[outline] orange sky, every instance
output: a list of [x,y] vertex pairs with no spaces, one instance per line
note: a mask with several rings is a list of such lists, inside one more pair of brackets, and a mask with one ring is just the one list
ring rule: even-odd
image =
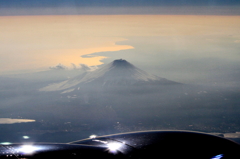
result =
[[72,16],[66,15],[64,16],[4,16],[0,17],[0,73],[8,71],[25,70],[46,69],[59,63],[70,67],[72,62],[77,65],[81,63],[89,65],[97,65],[101,64],[100,60],[107,57],[100,56],[96,57],[82,58],[81,55],[88,55],[96,52],[117,51],[129,49],[134,49],[134,46],[126,45],[118,45],[115,43],[126,40],[130,37],[136,37],[143,38],[147,36],[171,36],[181,45],[182,41],[178,40],[178,36],[200,36],[207,35],[210,42],[212,37],[224,35],[230,35],[234,36],[235,42],[240,44],[240,36],[239,32],[240,24],[240,16],[190,16],[144,15],[96,15],[98,16],[76,15]]

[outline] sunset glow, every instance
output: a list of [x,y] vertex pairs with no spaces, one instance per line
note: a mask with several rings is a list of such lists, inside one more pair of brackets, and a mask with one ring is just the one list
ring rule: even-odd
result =
[[[103,15],[65,15],[63,16],[0,16],[0,48],[1,68],[0,72],[19,70],[23,70],[46,69],[53,65],[62,64],[68,66],[72,63],[76,65],[80,63],[86,64],[91,66],[102,64],[101,60],[108,57],[102,56],[91,56],[92,53],[122,51],[120,50],[135,49],[134,45],[122,45],[117,43],[121,42],[128,43],[128,38],[133,37],[141,37],[143,41],[145,37],[161,37],[150,43],[155,43],[162,42],[158,46],[163,49],[173,49],[175,48],[179,50],[183,49],[194,50],[198,46],[199,39],[204,38],[204,42],[206,46],[220,37],[226,37],[230,35],[233,43],[237,44],[240,40],[239,30],[240,26],[240,16],[202,16],[180,15]],[[188,38],[194,37],[194,41],[185,41],[180,38],[184,36]]]

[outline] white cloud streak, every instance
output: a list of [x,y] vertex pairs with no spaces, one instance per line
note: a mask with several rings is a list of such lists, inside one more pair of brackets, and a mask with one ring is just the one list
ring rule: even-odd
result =
[[11,124],[20,123],[35,122],[35,120],[29,119],[18,119],[4,118],[0,118],[0,124]]

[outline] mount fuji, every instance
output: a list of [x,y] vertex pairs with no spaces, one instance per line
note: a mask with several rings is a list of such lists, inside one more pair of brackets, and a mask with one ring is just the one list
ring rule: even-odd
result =
[[63,91],[63,93],[71,92],[75,90],[79,90],[82,86],[83,87],[91,86],[98,87],[125,86],[133,86],[156,85],[168,85],[179,84],[179,83],[162,78],[148,73],[136,67],[127,61],[122,59],[118,59],[120,60],[115,60],[109,64],[99,69],[92,72],[90,72],[84,73],[71,79],[58,83],[52,84],[41,89],[39,90],[42,91]]

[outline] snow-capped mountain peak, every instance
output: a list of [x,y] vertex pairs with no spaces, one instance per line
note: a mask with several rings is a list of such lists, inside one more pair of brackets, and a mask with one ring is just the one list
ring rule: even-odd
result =
[[172,81],[153,75],[149,74],[146,72],[136,67],[130,63],[125,60],[121,59],[117,60],[115,60],[109,64],[95,71],[82,74],[73,78],[63,82],[50,85],[39,90],[42,91],[51,91],[70,90],[76,89],[82,86],[88,86],[86,85],[93,86],[114,86],[135,85],[156,84],[175,84],[177,83]]

